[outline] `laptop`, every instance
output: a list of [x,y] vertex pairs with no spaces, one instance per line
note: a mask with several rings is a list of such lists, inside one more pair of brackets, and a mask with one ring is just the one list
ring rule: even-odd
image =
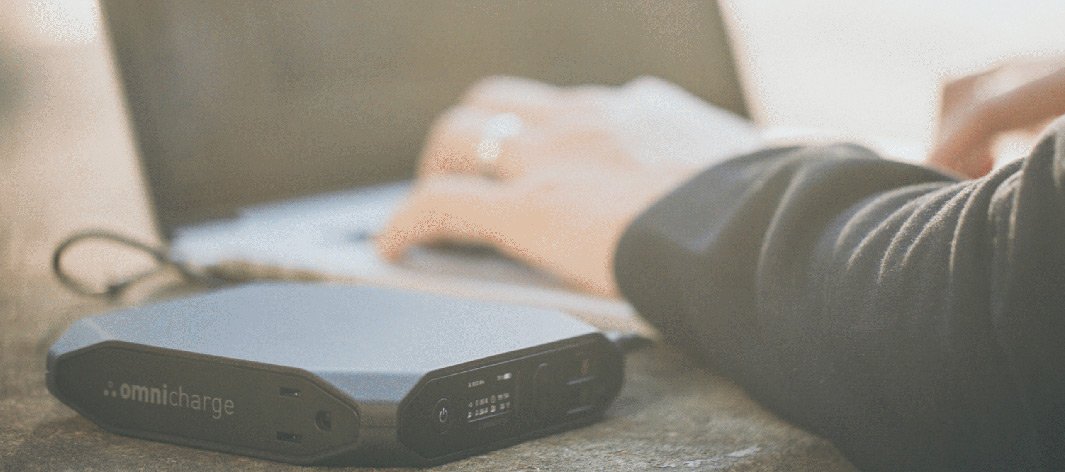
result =
[[632,317],[632,308],[622,300],[576,292],[555,279],[483,248],[418,248],[396,265],[381,260],[373,250],[373,238],[408,191],[423,141],[434,118],[457,101],[465,89],[482,77],[499,74],[527,77],[562,86],[593,83],[619,85],[642,75],[659,76],[743,118],[749,115],[721,11],[715,2],[512,1],[225,1],[105,0],[101,2],[157,227],[175,259],[200,266],[216,266],[246,277],[308,277],[405,288],[553,308],[591,316]]

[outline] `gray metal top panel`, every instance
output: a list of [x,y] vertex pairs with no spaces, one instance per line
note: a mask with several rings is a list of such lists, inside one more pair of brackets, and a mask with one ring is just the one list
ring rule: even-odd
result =
[[558,311],[468,300],[390,289],[320,284],[270,283],[244,286],[120,311],[80,320],[52,348],[67,351],[107,339],[221,357],[299,368],[314,372],[353,371],[391,375],[422,374],[432,370],[595,332],[593,327]]

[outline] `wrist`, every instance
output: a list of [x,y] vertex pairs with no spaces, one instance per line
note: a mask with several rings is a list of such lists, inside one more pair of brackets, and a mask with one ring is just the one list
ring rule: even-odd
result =
[[1005,121],[1008,117],[1000,100],[992,99],[983,102],[976,106],[973,111],[969,114],[965,127],[969,132],[972,141],[985,141],[1004,130],[1005,126]]

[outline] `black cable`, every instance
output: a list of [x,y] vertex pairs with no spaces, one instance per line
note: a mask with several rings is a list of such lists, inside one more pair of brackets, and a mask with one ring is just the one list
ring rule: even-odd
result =
[[[126,236],[108,230],[88,230],[78,232],[68,237],[57,246],[52,255],[52,270],[59,282],[73,292],[84,296],[102,298],[112,300],[119,297],[132,286],[168,268],[173,268],[187,280],[210,286],[241,280],[224,277],[209,268],[197,269],[171,258],[167,251]],[[94,240],[116,243],[136,250],[151,256],[157,265],[153,268],[118,281],[109,283],[102,289],[96,289],[68,273],[62,266],[63,255],[76,244]],[[623,353],[629,353],[651,345],[654,341],[639,334],[615,331],[610,331],[603,334]]]
[[[184,263],[173,260],[166,251],[129,237],[108,230],[87,230],[75,233],[67,238],[57,246],[52,255],[52,271],[60,283],[73,292],[85,296],[111,299],[118,298],[133,285],[161,272],[168,267],[175,269],[185,279],[214,286],[225,281],[218,277],[196,269]],[[76,244],[95,240],[116,243],[149,255],[155,261],[156,266],[148,270],[115,282],[110,282],[102,289],[97,289],[73,276],[64,269],[62,263],[63,255]]]

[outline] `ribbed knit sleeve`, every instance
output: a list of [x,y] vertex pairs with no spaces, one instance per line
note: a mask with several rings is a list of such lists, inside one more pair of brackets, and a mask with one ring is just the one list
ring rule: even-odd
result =
[[623,295],[670,340],[732,378],[782,417],[833,441],[859,468],[870,470],[1060,470],[1065,467],[1065,258],[1065,122],[1058,121],[1029,157],[979,179],[959,182],[927,168],[881,159],[869,150],[851,145],[766,150],[727,161],[698,175],[656,203],[626,230],[616,254],[616,275]]

